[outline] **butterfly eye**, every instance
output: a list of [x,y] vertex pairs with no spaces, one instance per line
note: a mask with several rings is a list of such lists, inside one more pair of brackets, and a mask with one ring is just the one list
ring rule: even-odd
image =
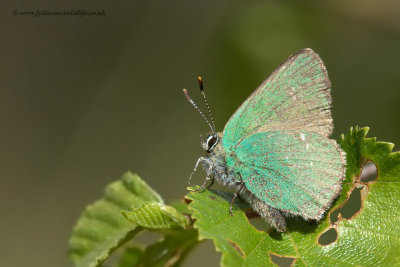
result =
[[207,152],[212,152],[214,148],[218,141],[218,137],[214,135],[210,135],[207,139],[207,145],[208,147]]

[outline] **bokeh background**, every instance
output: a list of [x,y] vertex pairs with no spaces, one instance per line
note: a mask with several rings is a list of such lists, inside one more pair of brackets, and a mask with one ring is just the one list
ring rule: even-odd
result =
[[[0,266],[72,266],[66,255],[68,237],[84,206],[100,197],[106,184],[119,178],[127,170],[135,171],[168,201],[182,198],[186,193],[187,179],[198,157],[203,154],[199,144],[199,134],[208,132],[208,128],[184,97],[181,88],[186,87],[194,99],[202,105],[195,77],[202,75],[218,129],[222,129],[233,112],[270,72],[290,55],[303,47],[310,47],[317,51],[326,64],[332,83],[334,130],[334,139],[354,125],[371,126],[370,135],[382,140],[400,144],[399,102],[400,98],[400,2],[396,0],[262,1],[133,1],[121,3],[103,2],[56,3],[44,0],[33,3],[18,1],[3,3],[0,9],[0,131]],[[107,15],[99,17],[32,17],[13,15],[13,10],[26,11],[37,9],[62,10],[78,9],[104,10]],[[218,266],[220,256],[207,241],[197,248],[187,260],[185,266]],[[197,174],[193,183],[200,183],[202,176]]]

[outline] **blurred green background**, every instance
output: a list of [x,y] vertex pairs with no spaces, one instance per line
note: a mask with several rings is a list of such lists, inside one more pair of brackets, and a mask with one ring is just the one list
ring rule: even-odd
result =
[[[196,77],[202,75],[218,129],[222,130],[232,113],[269,73],[289,56],[301,48],[310,47],[320,54],[326,65],[332,82],[334,129],[334,139],[354,125],[371,126],[370,135],[382,140],[400,144],[399,102],[400,98],[400,1],[375,1],[370,0],[290,1],[161,1],[134,1],[121,3],[101,2],[54,3],[50,1],[27,3],[20,1],[3,3],[0,13],[0,69],[0,175],[1,179],[0,194],[0,266],[72,266],[66,256],[68,236],[85,205],[100,197],[105,186],[128,170],[135,171],[168,201],[185,196],[188,177],[198,157],[203,154],[199,144],[199,134],[208,132],[208,128],[184,97],[181,88],[187,88],[195,100],[201,104],[201,96],[198,91]],[[27,11],[36,9],[61,10],[80,9],[105,10],[106,15],[101,17],[26,17],[13,15],[14,10]],[[210,243],[204,243],[186,261],[186,266],[218,266],[219,256]],[[199,184],[203,175],[198,174],[193,182]]]

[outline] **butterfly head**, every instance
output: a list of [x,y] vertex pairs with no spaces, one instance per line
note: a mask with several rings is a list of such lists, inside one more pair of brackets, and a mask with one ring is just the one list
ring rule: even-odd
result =
[[201,145],[204,150],[206,150],[207,153],[212,153],[216,147],[219,142],[219,138],[217,134],[215,133],[211,133],[204,139],[205,138],[201,137]]

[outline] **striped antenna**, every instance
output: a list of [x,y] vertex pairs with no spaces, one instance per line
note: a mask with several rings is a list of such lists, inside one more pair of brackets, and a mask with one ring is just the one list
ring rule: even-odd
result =
[[206,122],[212,131],[214,135],[215,134],[215,130],[214,129],[210,123],[202,112],[192,99],[190,97],[187,90],[185,89],[183,89],[183,91],[187,99],[194,107],[200,114]]
[[213,131],[214,133],[215,131],[215,124],[211,111],[210,107],[206,98],[206,96],[204,90],[202,78],[201,76],[198,76],[198,79],[200,90],[203,96],[203,98],[207,107],[208,111],[211,121],[213,128],[212,127]]

